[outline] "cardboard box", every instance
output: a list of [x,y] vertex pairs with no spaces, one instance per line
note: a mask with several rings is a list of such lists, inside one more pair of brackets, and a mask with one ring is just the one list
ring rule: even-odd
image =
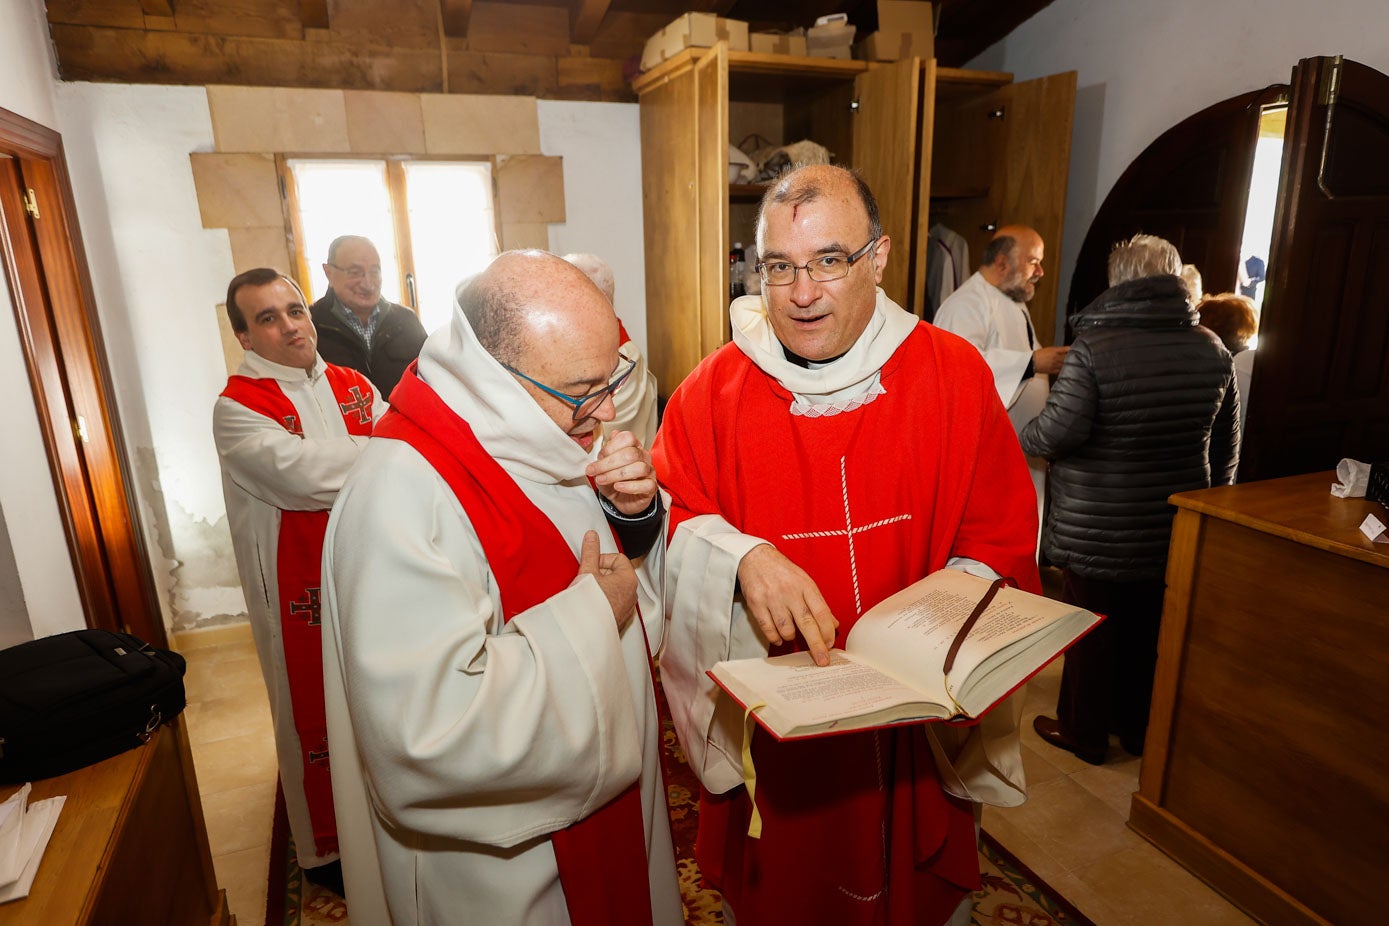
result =
[[878,0],[877,5],[879,28],[855,46],[856,58],[873,61],[894,61],[912,57],[927,59],[934,57],[934,21],[932,3],[915,0]]
[[811,56],[848,59],[852,57],[852,45],[855,33],[855,27],[847,23],[829,23],[831,24],[813,26],[808,29],[806,35],[807,53]]
[[804,35],[776,33],[770,32],[750,33],[749,39],[751,52],[803,56],[807,56],[807,41]]
[[934,58],[933,36],[907,32],[895,33],[886,33],[879,31],[872,34],[854,46],[854,57],[865,61],[890,62],[917,57],[924,60]]
[[649,38],[643,50],[641,61],[643,70],[649,69],[689,47],[710,47],[721,41],[727,41],[729,51],[745,51],[749,49],[748,24],[744,21],[719,18],[710,13],[686,13]]

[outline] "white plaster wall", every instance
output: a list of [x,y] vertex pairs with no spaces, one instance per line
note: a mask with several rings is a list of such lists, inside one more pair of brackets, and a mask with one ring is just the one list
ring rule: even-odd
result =
[[226,379],[215,313],[234,270],[226,231],[202,228],[188,153],[213,150],[213,138],[206,94],[202,87],[64,83],[56,89],[57,106],[113,379],[146,530],[148,546],[167,624],[176,630],[218,619],[238,619],[245,611],[226,527],[218,461],[211,435],[211,409]]
[[42,0],[0,0],[0,107],[49,127],[54,126],[55,116],[53,89],[56,82],[56,70]]
[[[972,68],[1009,71],[1020,81],[1066,70],[1079,72],[1063,245],[1049,269],[1060,274],[1063,306],[1077,254],[1095,213],[1122,172],[1163,131],[1215,102],[1272,84],[1288,82],[1295,63],[1305,57],[1339,54],[1389,72],[1389,9],[1383,0],[1323,0],[1317,3],[1288,0],[1167,0],[1161,3],[1115,2],[1111,0],[1057,0],[967,65]],[[1049,254],[1057,254],[1056,243],[1047,242]]]
[[550,227],[550,250],[556,253],[593,252],[611,264],[615,279],[615,309],[636,345],[646,353],[646,320],[639,108],[634,104],[551,101],[539,100],[538,107],[542,153],[563,158],[567,222]]
[[[201,228],[188,153],[212,150],[213,142],[205,90],[186,87],[67,83],[56,88],[56,103],[114,381],[167,623],[176,629],[243,618],[244,606],[236,576],[210,423],[212,403],[226,380],[214,311],[234,270],[226,232]],[[638,114],[636,105],[539,102],[542,150],[565,159],[566,223],[551,228],[552,251],[591,250],[602,254],[615,268],[619,312],[638,345],[646,345]]]
[[[4,450],[0,465],[0,509],[7,542],[0,545],[0,552],[9,560],[2,571],[15,575],[19,581],[0,584],[0,639],[11,642],[84,627],[85,623],[54,484],[42,440],[38,415],[24,362],[8,283],[0,287],[0,394],[20,397],[10,404],[5,426]],[[55,129],[55,69],[41,5],[31,0],[0,0],[0,107]]]

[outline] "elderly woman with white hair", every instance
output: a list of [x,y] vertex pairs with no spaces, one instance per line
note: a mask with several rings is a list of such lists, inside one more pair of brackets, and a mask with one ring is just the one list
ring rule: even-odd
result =
[[1147,234],[1117,244],[1109,257],[1109,288],[1070,321],[1076,338],[1041,413],[1019,435],[1025,452],[1050,459],[1050,509],[1041,539],[1046,557],[1063,570],[1063,598],[1109,618],[1066,653],[1056,719],[1038,716],[1033,727],[1042,739],[1093,764],[1102,764],[1113,732],[1127,752],[1141,756],[1147,725],[1163,601],[1165,568],[1174,510],[1166,499],[1173,493],[1232,482],[1238,457],[1238,401],[1230,354],[1215,335],[1201,326],[1181,275],[1182,261],[1172,243]]

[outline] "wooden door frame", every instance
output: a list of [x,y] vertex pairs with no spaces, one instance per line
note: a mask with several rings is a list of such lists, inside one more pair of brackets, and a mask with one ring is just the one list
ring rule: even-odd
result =
[[[131,632],[155,646],[168,644],[131,483],[129,460],[120,426],[60,133],[0,108],[0,153],[13,157],[22,186],[34,190],[38,198],[38,218],[27,215],[12,186],[0,191],[0,256],[14,307],[15,318],[87,626]],[[85,422],[84,437],[77,433],[78,421]]]

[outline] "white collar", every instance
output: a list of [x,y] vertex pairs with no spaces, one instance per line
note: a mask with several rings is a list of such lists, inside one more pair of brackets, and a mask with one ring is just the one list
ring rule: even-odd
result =
[[307,371],[302,368],[283,365],[269,360],[247,348],[244,353],[243,360],[237,374],[259,379],[273,379],[293,384],[316,380],[323,375],[326,363],[316,352],[313,367]]
[[812,369],[803,368],[786,359],[784,348],[776,338],[768,317],[768,311],[762,296],[746,296],[735,300],[729,309],[733,341],[756,365],[794,395],[801,410],[838,406],[838,411],[850,410],[844,403],[864,404],[883,390],[878,380],[881,368],[915,329],[919,319],[897,305],[878,287],[873,314],[864,331],[848,352],[832,363]]
[[541,483],[576,483],[586,481],[585,466],[596,458],[602,441],[596,440],[592,451],[586,453],[539,406],[520,382],[481,346],[455,299],[452,321],[429,336],[419,356],[418,374],[451,410],[467,421],[483,448],[512,475]]

